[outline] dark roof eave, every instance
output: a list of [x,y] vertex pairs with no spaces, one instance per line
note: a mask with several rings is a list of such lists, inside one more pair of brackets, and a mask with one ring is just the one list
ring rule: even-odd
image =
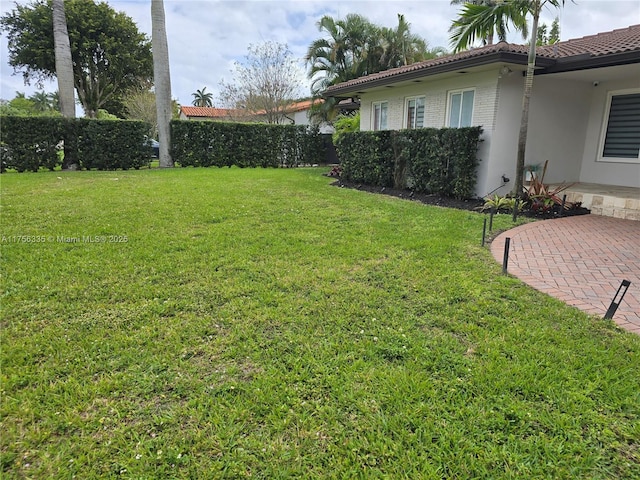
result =
[[[340,97],[340,95],[351,94],[355,93],[361,90],[388,85],[399,82],[412,80],[425,77],[462,70],[469,68],[486,65],[494,63],[506,63],[526,65],[528,58],[527,54],[515,52],[493,52],[493,53],[430,66],[392,75],[385,76],[368,80],[342,87],[339,84],[329,88],[323,92],[323,97]],[[537,57],[535,66],[544,68],[553,64],[555,60],[543,57]]]
[[574,57],[568,57],[556,62],[548,67],[535,74],[541,75],[590,69],[624,65],[636,63],[640,63],[640,56],[638,50],[600,56],[582,55],[578,55]]

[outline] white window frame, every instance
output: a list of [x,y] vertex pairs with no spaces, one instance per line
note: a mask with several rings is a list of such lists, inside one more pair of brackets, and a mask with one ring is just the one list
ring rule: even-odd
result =
[[[380,101],[378,102],[373,102],[372,106],[371,125],[373,131],[386,130],[388,129],[388,112],[389,110],[388,105],[388,101]],[[376,126],[376,108],[379,107],[381,116],[380,117],[380,124]],[[383,106],[386,113],[384,117],[384,125],[382,125],[382,114]]]
[[616,163],[640,163],[640,148],[638,158],[608,157],[604,157],[604,149],[606,141],[610,112],[612,100],[614,96],[619,96],[635,94],[640,94],[640,88],[635,88],[631,89],[617,90],[607,92],[606,104],[603,119],[598,149],[597,162]]
[[[473,102],[471,108],[471,116],[470,114],[471,121],[469,126],[473,126],[473,119],[475,111],[475,105],[476,91],[475,87],[470,87],[472,88],[467,88],[449,91],[447,97],[447,106],[445,114],[445,126],[451,128],[463,128],[468,126],[461,127],[459,120],[458,125],[454,126],[451,125],[452,101],[453,94],[454,95],[460,94],[462,99],[465,92],[473,92]],[[462,119],[462,113],[463,103],[461,100],[460,105],[460,112],[459,119]]]
[[[405,97],[405,113],[403,122],[404,124],[404,128],[411,129],[424,128],[425,123],[426,107],[426,95],[417,95],[419,96]],[[414,118],[413,125],[409,125],[409,103],[412,101],[416,101],[416,113],[417,111],[417,100],[422,100],[423,113],[422,118],[422,125],[418,126],[417,123],[417,114]]]

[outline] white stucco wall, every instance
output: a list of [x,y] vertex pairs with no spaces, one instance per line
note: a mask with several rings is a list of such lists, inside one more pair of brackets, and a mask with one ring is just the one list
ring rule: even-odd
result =
[[[303,111],[298,111],[291,114],[287,116],[293,120],[295,125],[310,125],[311,123],[309,116],[311,110],[301,110]],[[324,122],[319,125],[319,129],[320,133],[325,134],[330,134],[334,132],[333,126],[325,122]],[[292,122],[287,119],[280,123],[287,124]]]
[[[529,124],[525,157],[525,164],[544,164],[545,160],[549,161],[544,183],[573,182],[579,181],[590,99],[589,85],[585,83],[578,84],[568,79],[559,79],[552,76],[535,76],[530,106]],[[515,72],[501,79],[496,129],[491,155],[492,163],[491,172],[493,176],[500,175],[499,169],[512,180],[504,190],[511,190],[515,179],[517,147],[522,111],[522,101],[524,78],[519,72]]]
[[[587,116],[586,135],[582,159],[582,166],[579,179],[581,182],[594,183],[600,183],[632,187],[640,187],[640,163],[603,162],[598,160],[603,122],[606,122],[605,114],[608,92],[636,88],[640,88],[640,76],[632,76],[622,79],[601,81],[598,86],[589,85],[591,93],[591,99]],[[636,73],[640,75],[640,66]]]
[[[640,87],[639,77],[628,70],[639,67],[632,65],[557,74],[535,76],[531,101],[525,164],[541,164],[549,160],[544,183],[585,182],[636,187],[640,186],[640,163],[612,163],[597,160],[608,92]],[[388,129],[404,129],[405,101],[407,97],[425,95],[425,127],[445,127],[448,91],[470,88],[475,88],[473,125],[483,126],[482,142],[478,151],[479,163],[476,193],[480,198],[492,192],[506,194],[512,190],[515,178],[518,136],[521,119],[524,78],[520,70],[501,76],[497,67],[490,71],[465,74],[440,80],[425,78],[421,82],[363,93],[361,97],[361,130],[372,130],[372,103],[382,101],[388,101]],[[594,78],[605,78],[597,86],[593,85]],[[502,181],[503,174],[511,180],[507,184]]]

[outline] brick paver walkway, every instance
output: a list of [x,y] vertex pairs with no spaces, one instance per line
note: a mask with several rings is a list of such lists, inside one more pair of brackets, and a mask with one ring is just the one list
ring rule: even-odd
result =
[[497,236],[491,244],[491,250],[495,259],[502,265],[504,252],[505,238],[511,238],[508,266],[508,272],[533,287],[583,311],[603,317],[623,279],[632,282],[613,319],[621,328],[640,334],[640,221],[627,220],[595,215],[584,215],[529,223],[516,227]]

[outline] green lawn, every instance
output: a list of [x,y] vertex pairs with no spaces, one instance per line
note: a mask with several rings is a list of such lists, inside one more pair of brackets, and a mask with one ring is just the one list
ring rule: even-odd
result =
[[[236,168],[4,174],[1,178],[2,285],[0,442],[3,478],[304,478],[436,478],[640,478],[640,338],[546,296],[501,273],[486,247],[480,247],[483,216],[333,187],[320,169],[242,170]],[[496,217],[494,229],[512,226],[510,215]]]

